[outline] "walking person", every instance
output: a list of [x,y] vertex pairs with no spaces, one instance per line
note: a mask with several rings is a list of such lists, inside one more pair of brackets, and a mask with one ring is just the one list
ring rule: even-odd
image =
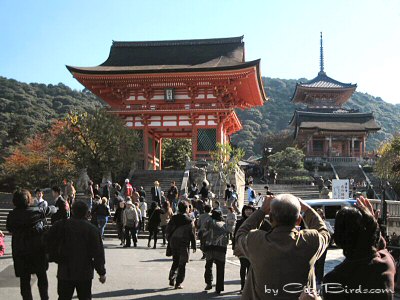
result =
[[203,253],[203,255],[201,258],[201,259],[205,259],[206,258],[204,250],[204,241],[203,234],[205,229],[205,225],[211,218],[210,211],[211,213],[211,206],[209,205],[205,205],[204,208],[204,213],[201,214],[198,218],[196,223],[197,233],[198,237],[200,241],[200,248]]
[[131,246],[131,238],[135,247],[137,247],[137,227],[139,223],[139,218],[136,210],[133,206],[133,204],[129,197],[126,203],[126,207],[123,213],[123,223],[125,231],[125,243],[126,244],[123,246],[127,248]]
[[71,180],[67,182],[65,189],[65,196],[68,201],[70,208],[75,200],[76,192],[75,186],[74,188],[73,181]]
[[91,219],[90,221],[94,226],[98,227],[97,212],[97,207],[100,205],[101,199],[99,195],[96,195],[93,200],[92,204],[92,208],[90,214],[91,215]]
[[148,247],[150,248],[151,239],[154,238],[154,242],[153,249],[156,249],[157,239],[157,237],[161,220],[160,216],[161,214],[161,210],[157,202],[152,202],[151,206],[147,213],[148,216],[149,214],[148,225],[149,236],[148,239]]
[[199,189],[198,189],[196,184],[194,181],[191,186],[189,191],[188,198],[193,200],[199,193]]
[[141,211],[139,207],[139,202],[132,203],[134,204],[134,209],[136,210],[138,217],[138,221],[136,225],[136,238],[138,238],[138,234],[140,231],[140,225],[142,218],[142,216]]
[[51,246],[47,249],[53,254],[58,253],[57,249],[62,249],[62,256],[56,255],[58,267],[57,274],[58,284],[57,289],[59,300],[71,300],[76,288],[78,300],[86,300],[92,298],[92,282],[94,275],[94,269],[98,273],[100,282],[105,283],[106,279],[105,258],[102,240],[98,229],[87,221],[88,207],[86,203],[82,201],[75,201],[72,207],[72,217],[64,221],[55,223],[50,229],[47,236],[47,243]]
[[236,222],[237,220],[237,216],[233,208],[234,207],[228,207],[228,212],[226,218],[226,229],[228,233],[229,239],[229,240],[233,240],[233,235],[235,227]]
[[103,187],[102,195],[102,199],[103,197],[107,198],[108,203],[111,210],[115,210],[113,208],[113,203],[111,197],[111,189],[112,185],[111,181],[107,180]]
[[125,236],[123,219],[123,215],[125,208],[125,203],[124,201],[120,201],[118,206],[114,214],[113,221],[116,225],[118,234],[118,238],[119,238],[121,242],[120,245],[124,245],[125,243]]
[[166,228],[169,222],[173,215],[173,212],[168,201],[162,204],[162,213],[160,216],[161,220],[160,224],[162,232],[163,244],[163,246],[166,246]]
[[202,200],[206,203],[208,204],[208,198],[209,192],[208,183],[207,181],[203,181],[202,186],[202,188],[201,188],[199,193],[201,197],[201,201]]
[[88,182],[88,186],[86,190],[87,204],[88,204],[89,212],[90,212],[92,208],[92,204],[94,197],[93,181],[89,180]]
[[98,227],[100,231],[102,239],[104,239],[104,233],[106,225],[107,225],[108,219],[111,214],[110,215],[110,210],[108,205],[108,201],[106,197],[102,197],[100,204],[96,206],[96,210],[95,212],[96,214]]
[[175,212],[177,207],[177,201],[179,192],[177,187],[175,181],[173,181],[172,180],[171,185],[167,193],[167,198],[170,203],[170,207],[171,206],[173,211]]
[[242,218],[236,221],[234,233],[232,243],[233,254],[237,257],[239,258],[240,264],[240,274],[241,288],[239,293],[241,294],[243,290],[245,284],[246,278],[250,268],[250,262],[248,258],[240,251],[236,245],[235,241],[236,241],[235,237],[238,230],[243,223],[256,209],[252,206],[244,205],[242,209],[242,215],[241,213]]
[[147,204],[144,197],[140,197],[139,199],[140,203],[139,206],[141,213],[142,218],[140,222],[140,227],[143,232],[145,229],[145,221],[147,217]]
[[166,232],[168,241],[170,245],[172,254],[173,262],[169,274],[169,285],[175,287],[175,289],[181,289],[183,288],[182,284],[185,277],[186,265],[189,261],[189,253],[190,245],[193,250],[193,253],[196,252],[196,243],[193,228],[193,222],[188,215],[188,204],[185,200],[178,203],[178,213],[172,217],[167,226]]
[[125,183],[124,187],[123,187],[121,192],[122,194],[125,198],[126,201],[127,199],[127,197],[131,197],[133,192],[133,188],[131,184],[130,183],[129,179],[125,179]]
[[55,207],[57,208],[57,212],[52,215],[51,218],[51,222],[53,225],[56,221],[66,219],[69,217],[69,206],[68,204],[61,195],[61,191],[60,187],[56,186],[55,185],[52,189],[52,194],[55,200]]
[[206,261],[204,277],[206,284],[205,290],[211,290],[213,278],[212,269],[214,262],[216,266],[216,293],[219,294],[224,290],[224,277],[226,256],[228,241],[228,234],[225,223],[222,216],[222,212],[218,210],[213,210],[210,221],[209,219],[205,225],[205,231],[203,235],[205,240],[204,248],[206,257]]
[[28,190],[18,190],[13,195],[12,201],[15,207],[8,215],[6,223],[6,227],[12,236],[12,253],[15,275],[20,278],[20,292],[23,300],[32,300],[31,281],[31,275],[36,274],[38,281],[38,287],[41,300],[48,300],[48,281],[46,272],[48,268],[48,262],[45,253],[45,247],[42,241],[44,230],[44,225],[46,224],[45,215],[43,211],[37,207],[30,207],[33,203],[31,195]]
[[161,189],[158,181],[155,181],[154,184],[153,188],[152,186],[151,189],[152,201],[156,202],[160,207],[161,203]]

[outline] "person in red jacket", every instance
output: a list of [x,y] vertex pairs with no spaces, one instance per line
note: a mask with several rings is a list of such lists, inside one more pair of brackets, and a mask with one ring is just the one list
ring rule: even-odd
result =
[[123,189],[123,196],[124,194],[125,198],[130,197],[132,197],[133,189],[132,185],[130,183],[129,179],[125,179],[125,185]]

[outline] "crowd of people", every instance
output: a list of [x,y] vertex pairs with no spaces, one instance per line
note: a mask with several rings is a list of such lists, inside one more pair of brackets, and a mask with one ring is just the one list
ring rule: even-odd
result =
[[[240,291],[243,299],[318,299],[384,299],[393,299],[395,267],[393,258],[387,250],[371,205],[366,198],[359,196],[356,207],[346,207],[338,211],[334,230],[324,219],[323,211],[316,211],[302,200],[290,194],[275,195],[266,187],[265,195],[256,194],[250,183],[247,188],[249,203],[239,211],[238,196],[235,185],[228,184],[222,200],[213,200],[208,183],[204,182],[200,189],[194,183],[185,196],[181,197],[174,181],[164,194],[157,180],[152,187],[148,198],[142,186],[136,190],[127,178],[123,186],[107,182],[101,190],[90,181],[85,200],[76,200],[76,193],[70,193],[72,182],[64,192],[58,187],[52,187],[54,206],[44,201],[42,190],[36,190],[36,199],[32,198],[28,190],[17,190],[13,196],[14,209],[7,218],[7,229],[12,235],[12,249],[16,276],[20,278],[22,299],[32,299],[30,282],[31,274],[37,274],[40,299],[48,299],[48,282],[46,273],[49,261],[57,262],[58,266],[57,278],[59,299],[71,299],[75,289],[79,299],[90,299],[94,270],[98,273],[100,282],[106,282],[106,274],[103,244],[105,226],[114,210],[113,220],[116,224],[121,247],[138,247],[138,232],[148,231],[148,248],[157,248],[158,235],[161,230],[165,255],[172,258],[168,279],[170,287],[182,289],[190,253],[198,250],[197,239],[205,262],[204,273],[205,291],[213,289],[213,265],[216,265],[215,293],[219,294],[224,291],[224,283],[226,256],[229,244],[240,263]],[[332,271],[324,276],[322,261],[326,258],[327,249],[332,240],[342,249],[346,259]],[[51,228],[46,221],[47,215],[51,217]],[[351,291],[361,289],[360,293]]]

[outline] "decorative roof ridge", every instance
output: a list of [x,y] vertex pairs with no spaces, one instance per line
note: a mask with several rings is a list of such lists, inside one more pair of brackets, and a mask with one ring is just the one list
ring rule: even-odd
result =
[[300,114],[305,115],[324,115],[322,116],[328,115],[341,116],[339,117],[343,116],[360,117],[373,116],[373,112],[351,112],[340,114],[342,113],[333,113],[317,112],[311,111],[313,112],[307,111],[302,111],[296,110],[295,112],[300,115]]
[[336,80],[326,75],[326,73],[322,71],[320,71],[316,77],[306,82],[301,82],[296,84],[298,85],[302,85],[313,84],[313,83],[323,81],[335,84],[352,87],[357,87],[357,84],[348,83],[344,83]]
[[243,43],[244,34],[241,36],[237,37],[223,38],[201,39],[176,40],[171,40],[149,41],[113,41],[112,47],[147,47],[168,46],[172,46],[207,45],[223,44],[238,43]]

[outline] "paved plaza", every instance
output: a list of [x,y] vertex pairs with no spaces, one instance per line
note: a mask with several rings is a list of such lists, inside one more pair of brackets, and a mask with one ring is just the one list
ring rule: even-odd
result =
[[[229,245],[225,273],[225,290],[221,295],[217,295],[212,291],[208,293],[204,291],[205,285],[203,277],[205,261],[201,259],[201,252],[199,251],[191,255],[191,260],[186,269],[186,278],[183,284],[184,290],[175,290],[169,287],[167,278],[172,259],[165,256],[165,246],[155,250],[147,247],[147,240],[140,239],[137,248],[120,248],[118,239],[106,239],[104,243],[106,256],[107,281],[103,286],[97,279],[97,274],[93,282],[93,299],[100,299],[204,299],[240,299],[238,292],[240,288],[239,261],[232,253]],[[13,263],[10,253],[10,237],[6,237],[7,254],[0,258],[0,291],[1,299],[19,299],[19,280],[14,275]],[[57,299],[56,264],[51,263],[48,271],[50,299]],[[333,249],[328,251],[327,262],[325,268],[327,272],[343,259],[341,250]],[[38,291],[36,285],[36,279],[33,275],[32,283],[34,299],[39,299]]]

